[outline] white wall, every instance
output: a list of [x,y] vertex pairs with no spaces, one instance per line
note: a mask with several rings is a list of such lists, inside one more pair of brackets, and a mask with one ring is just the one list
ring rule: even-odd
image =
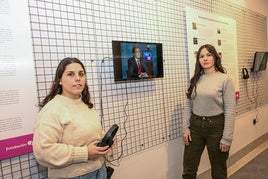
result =
[[[267,18],[268,16],[268,1],[266,0],[226,0],[228,1],[242,6],[246,8],[257,12],[266,16]],[[268,36],[268,22],[267,24],[267,38]]]
[[115,172],[112,177],[112,179],[178,179],[182,172],[182,165],[183,147],[183,143],[180,137],[179,139],[173,140],[167,143],[162,144],[155,147],[146,151],[139,153],[123,159],[124,160],[120,163],[120,167],[115,167]]

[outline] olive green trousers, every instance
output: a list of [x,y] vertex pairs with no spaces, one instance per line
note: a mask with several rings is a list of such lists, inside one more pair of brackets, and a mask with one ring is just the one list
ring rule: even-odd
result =
[[196,176],[201,156],[206,145],[207,149],[211,166],[211,175],[213,179],[227,179],[227,166],[226,162],[228,158],[229,152],[220,152],[220,141],[222,138],[224,126],[224,113],[216,116],[206,117],[198,116],[192,113],[190,121],[190,132],[192,140],[189,145],[185,146],[184,152],[183,165],[183,179],[196,179]]

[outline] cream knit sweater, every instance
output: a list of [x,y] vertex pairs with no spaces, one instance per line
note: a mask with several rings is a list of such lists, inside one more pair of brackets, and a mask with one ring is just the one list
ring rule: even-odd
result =
[[42,165],[48,168],[48,176],[50,179],[63,178],[69,178],[85,174],[98,169],[103,165],[105,159],[101,158],[95,160],[88,160],[88,150],[87,145],[97,140],[101,140],[104,133],[102,129],[98,114],[93,109],[89,109],[87,105],[83,103],[81,99],[75,100],[59,95],[58,95],[44,106],[40,112],[37,119],[34,130],[33,149],[36,160]]

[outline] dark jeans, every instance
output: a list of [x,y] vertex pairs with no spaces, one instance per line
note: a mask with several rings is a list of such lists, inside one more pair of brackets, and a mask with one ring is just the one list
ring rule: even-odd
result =
[[183,164],[183,179],[195,179],[198,168],[200,161],[201,156],[205,146],[207,146],[208,153],[211,166],[211,175],[213,179],[227,179],[227,167],[226,162],[228,158],[229,152],[220,152],[220,141],[222,137],[224,126],[224,115],[222,114],[215,116],[207,117],[203,117],[192,114],[190,121],[190,128],[191,136],[192,140],[188,146],[185,146]]

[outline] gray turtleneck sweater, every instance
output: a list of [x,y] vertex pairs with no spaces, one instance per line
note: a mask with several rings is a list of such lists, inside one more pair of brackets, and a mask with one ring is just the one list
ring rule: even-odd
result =
[[231,79],[225,74],[220,72],[209,74],[203,74],[200,78],[197,84],[196,95],[192,100],[188,100],[188,106],[186,106],[183,119],[183,133],[189,131],[191,112],[199,116],[214,116],[219,114],[224,113],[225,119],[223,135],[221,142],[226,145],[231,145],[232,141],[234,128],[235,110],[235,104],[236,106],[235,97],[235,93],[234,86]]

